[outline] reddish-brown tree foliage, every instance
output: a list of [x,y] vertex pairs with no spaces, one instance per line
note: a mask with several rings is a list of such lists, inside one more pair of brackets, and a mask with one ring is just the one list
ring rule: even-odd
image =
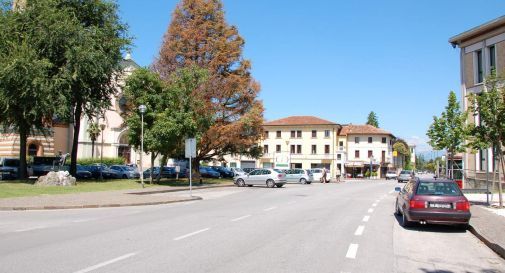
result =
[[153,66],[156,71],[165,79],[169,79],[169,75],[175,72],[178,68],[196,66],[206,69],[208,73],[207,87],[196,90],[195,98],[203,98],[203,107],[197,111],[210,122],[198,122],[202,125],[195,134],[198,140],[196,163],[201,160],[209,160],[214,157],[221,158],[224,154],[239,153],[255,156],[259,156],[259,150],[256,145],[261,136],[263,117],[263,104],[257,98],[261,86],[252,77],[250,71],[252,63],[241,56],[245,40],[240,36],[236,27],[227,24],[224,17],[223,5],[220,0],[183,0],[176,8],[173,14],[171,23],[164,37],[159,56]]

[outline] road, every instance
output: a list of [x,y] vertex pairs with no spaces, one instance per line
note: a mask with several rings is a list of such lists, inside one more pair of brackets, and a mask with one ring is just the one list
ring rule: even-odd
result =
[[324,184],[300,185],[290,184],[283,188],[235,187],[194,191],[194,195],[202,196],[205,200],[156,206],[48,211],[0,212],[0,272],[173,272],[505,272],[505,262],[470,233],[450,227],[420,226],[407,229],[402,228],[393,213],[396,182],[376,180]]

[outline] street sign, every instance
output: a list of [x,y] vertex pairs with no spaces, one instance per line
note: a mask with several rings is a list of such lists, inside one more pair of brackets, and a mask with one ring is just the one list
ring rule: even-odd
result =
[[185,140],[185,157],[188,158],[195,158],[196,156],[196,139],[194,138],[189,138]]
[[393,151],[393,156],[396,157],[398,156],[398,152],[397,151]]

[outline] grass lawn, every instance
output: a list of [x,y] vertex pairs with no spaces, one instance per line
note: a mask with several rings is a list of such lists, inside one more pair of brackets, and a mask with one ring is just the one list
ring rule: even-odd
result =
[[[85,192],[108,191],[114,190],[137,189],[141,189],[140,180],[132,179],[116,179],[114,180],[110,180],[100,181],[92,180],[78,181],[76,186],[70,187],[44,186],[35,186],[33,181],[4,181],[0,182],[0,198],[22,197],[52,194],[64,194]],[[174,179],[162,179],[159,184],[153,183],[151,186],[148,179],[144,180],[147,189],[148,188],[158,186],[174,187],[175,186],[189,186],[187,179],[177,181]],[[225,179],[208,179],[204,178],[202,184],[197,181],[193,181],[193,185],[197,187],[201,185],[218,184],[229,182],[233,180]]]

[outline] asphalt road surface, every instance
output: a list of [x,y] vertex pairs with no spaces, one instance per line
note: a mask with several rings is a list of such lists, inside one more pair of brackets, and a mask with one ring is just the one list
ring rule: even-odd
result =
[[505,261],[489,249],[469,232],[450,227],[430,226],[418,226],[407,229],[402,228],[393,213],[397,182],[376,180],[339,183],[303,185],[289,184],[282,188],[247,187],[243,188],[234,187],[193,191],[195,195],[203,197],[202,201],[155,206],[117,208],[41,211],[0,212],[0,272],[79,272],[328,272],[505,272]]

